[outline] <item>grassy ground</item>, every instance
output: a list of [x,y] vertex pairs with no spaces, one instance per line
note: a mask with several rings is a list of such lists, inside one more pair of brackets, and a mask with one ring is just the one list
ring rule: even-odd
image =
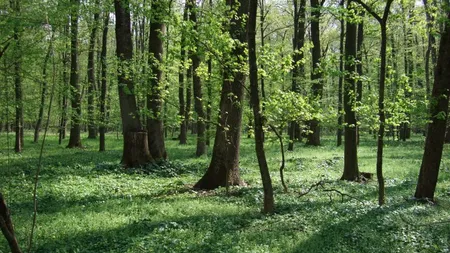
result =
[[[387,141],[384,167],[386,180],[387,205],[381,208],[376,203],[376,181],[363,184],[338,181],[343,169],[343,147],[337,148],[332,138],[325,138],[321,147],[308,147],[298,144],[295,152],[288,152],[286,174],[289,193],[283,193],[278,174],[280,159],[278,142],[268,140],[266,148],[276,195],[276,214],[272,216],[261,216],[262,193],[253,140],[243,139],[241,149],[241,174],[249,187],[233,188],[229,197],[223,188],[210,192],[194,192],[189,187],[199,179],[207,166],[210,157],[194,158],[194,140],[190,138],[190,145],[180,146],[177,141],[166,140],[171,163],[155,174],[125,173],[118,165],[121,155],[121,141],[113,135],[107,137],[107,152],[99,153],[97,141],[82,139],[86,149],[70,150],[58,145],[56,136],[50,136],[45,146],[43,167],[38,192],[39,208],[34,252],[257,252],[450,252],[450,150],[446,148],[436,195],[439,200],[437,205],[419,204],[411,200],[421,160],[424,138],[418,135],[406,142]],[[36,169],[40,145],[31,143],[31,135],[26,135],[25,148],[21,155],[7,150],[6,135],[0,137],[0,191],[4,193],[11,209],[19,242],[25,248],[30,228],[32,212],[32,179]],[[359,150],[360,171],[375,172],[376,143],[370,136],[363,136]],[[326,181],[325,186],[301,197],[301,193],[320,180]],[[8,252],[6,241],[0,236],[0,253]],[[342,196],[329,189],[337,190],[348,195]]]

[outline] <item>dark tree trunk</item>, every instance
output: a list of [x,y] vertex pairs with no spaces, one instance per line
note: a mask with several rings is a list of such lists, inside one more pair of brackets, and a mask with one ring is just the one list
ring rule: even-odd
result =
[[82,147],[81,140],[81,129],[80,125],[81,117],[81,93],[80,93],[78,61],[79,60],[78,51],[78,21],[80,0],[71,0],[71,4],[73,5],[73,9],[71,13],[71,29],[71,51],[70,49],[71,60],[70,77],[71,107],[72,111],[71,116],[71,125],[69,142],[67,148],[78,148]]
[[[23,123],[23,101],[22,78],[22,53],[19,28],[14,26],[14,32],[13,36],[15,43],[15,49],[14,74],[15,103],[15,152],[22,152],[23,147],[24,143],[23,136]],[[19,0],[10,0],[11,7],[15,14],[15,15],[19,15],[20,11],[20,5]]]
[[[179,71],[179,94],[178,92],[179,98],[179,116],[181,120],[180,127],[179,143],[185,145],[183,144],[187,144],[187,127],[188,121],[186,117],[188,117],[188,113],[187,113],[185,100],[184,89],[185,84],[184,78],[185,72],[186,54],[185,46],[186,42],[186,31],[182,30],[181,33],[181,48],[180,57],[181,65]],[[188,14],[186,6],[184,10],[183,20],[187,22]]]
[[[434,195],[438,178],[439,171],[443,148],[447,117],[450,92],[450,63],[448,59],[450,59],[450,27],[447,23],[441,37],[440,45],[436,68],[434,74],[434,84],[432,92],[430,107],[431,118],[432,122],[428,126],[428,131],[426,139],[424,153],[416,190],[415,197],[419,199],[427,199],[434,200]],[[447,15],[447,20],[450,20],[450,11]]]
[[10,215],[10,213],[5,201],[1,192],[0,193],[0,228],[4,236],[7,241],[9,246],[12,253],[19,253],[23,252],[21,251],[19,246],[15,235],[14,228]]
[[[206,153],[205,130],[205,114],[203,105],[202,83],[198,71],[201,61],[197,46],[197,50],[191,52],[190,57],[192,61],[193,66],[193,82],[194,104],[194,108],[197,115],[197,138],[196,157],[201,156]],[[189,20],[193,22],[194,26],[194,30],[196,33],[198,29],[197,18],[197,9],[195,0],[188,0],[187,4],[189,12]]]
[[[311,77],[312,85],[312,94],[314,99],[321,100],[323,91],[322,74],[320,68],[321,49],[320,40],[320,6],[319,0],[310,0],[311,7],[311,14],[312,18],[311,23],[311,39],[313,44],[312,53],[312,64],[313,64]],[[318,119],[312,119],[309,123],[309,130],[313,132],[307,135],[307,144],[316,146],[320,145],[320,127]]]
[[[342,144],[343,125],[342,127],[343,120],[343,116],[342,112],[343,108],[343,90],[344,68],[344,56],[343,58],[344,53],[344,49],[345,27],[345,22],[344,18],[341,18],[340,22],[341,28],[340,35],[340,39],[339,54],[340,52],[339,61],[339,69],[338,92],[338,118],[337,141],[337,146],[341,146]],[[345,0],[341,0],[340,4],[340,8],[343,8]]]
[[164,0],[154,0],[152,3],[152,10],[155,15],[151,21],[150,27],[149,50],[149,64],[151,67],[150,90],[150,94],[147,95],[147,106],[150,114],[147,118],[147,126],[149,150],[153,158],[157,161],[165,160],[167,156],[164,139],[164,127],[162,115],[162,106],[163,102],[162,95],[163,87],[161,86],[162,76],[161,66],[163,62],[163,56],[164,50],[162,38],[165,32],[165,26],[163,23],[162,16],[165,11]]
[[[90,36],[88,58],[87,72],[88,78],[88,95],[87,93],[88,101],[88,139],[97,139],[97,130],[95,114],[95,107],[96,109],[95,102],[96,83],[95,70],[96,72],[95,65],[95,44],[97,36],[98,25],[99,15],[98,11],[94,11],[93,25]],[[95,7],[99,7],[98,0],[96,0]]]
[[248,14],[248,1],[244,0],[237,2],[233,0],[227,0],[227,5],[233,8],[239,5],[237,15],[232,18],[230,28],[230,33],[233,39],[240,42],[233,45],[232,58],[226,60],[230,65],[225,66],[220,101],[220,112],[215,137],[211,162],[206,173],[194,187],[200,189],[214,189],[223,186],[244,184],[240,179],[239,170],[239,163],[240,141],[242,118],[242,107],[244,95],[244,87],[246,76],[240,68],[238,72],[233,72],[233,65],[243,66],[246,60],[245,47],[244,45],[247,41],[246,33],[243,22],[242,16]]
[[101,60],[101,88],[100,99],[99,104],[100,102],[100,115],[99,138],[99,151],[106,151],[105,144],[105,136],[107,120],[106,119],[106,106],[107,100],[106,102],[107,90],[107,46],[108,34],[109,16],[109,12],[104,13],[104,23],[102,37]]
[[119,98],[123,132],[124,136],[124,144],[122,160],[123,167],[136,167],[141,166],[153,161],[153,160],[148,148],[148,140],[146,132],[144,132],[140,120],[134,92],[134,82],[132,79],[132,69],[130,65],[133,57],[133,45],[132,40],[129,4],[128,0],[115,0],[114,2],[116,17],[116,54],[119,60],[118,78],[119,88]]
[[43,80],[42,81],[41,100],[39,110],[38,118],[36,122],[34,136],[34,143],[37,143],[39,139],[39,134],[41,127],[43,118],[45,102],[45,99],[47,91],[47,84],[48,86],[47,77],[47,67],[51,52],[53,40],[53,35],[52,38],[49,44],[48,48],[44,61],[42,75]]
[[[63,139],[65,139],[66,135],[67,114],[68,106],[68,92],[69,82],[67,70],[67,67],[69,60],[68,54],[65,51],[62,55],[63,71],[63,84],[62,91],[61,106],[62,110],[61,115],[59,126],[59,144],[61,145]],[[64,27],[64,34],[68,36],[69,36],[69,29],[68,25],[69,21],[67,19],[67,23]],[[66,49],[68,49],[68,45],[66,43]]]
[[208,60],[208,82],[207,89],[208,99],[206,113],[206,145],[210,147],[211,128],[211,124],[212,104],[212,79],[211,81],[212,75],[212,59]]
[[[304,67],[302,62],[303,58],[303,53],[302,49],[304,45],[305,27],[305,17],[306,13],[305,8],[306,4],[306,0],[301,0],[298,3],[298,0],[293,0],[294,8],[294,28],[293,49],[294,51],[293,56],[292,83],[292,91],[295,92],[300,93],[299,84],[303,81],[301,80],[304,76]],[[289,129],[289,140],[288,150],[293,152],[294,146],[294,141],[301,139],[299,125],[297,122],[291,122]]]
[[250,0],[249,7],[249,15],[247,28],[248,40],[249,63],[250,71],[249,79],[250,77],[251,102],[254,116],[255,126],[255,148],[259,166],[264,190],[264,206],[263,213],[274,213],[274,200],[272,184],[268,167],[265,155],[264,146],[263,121],[263,117],[261,113],[258,84],[258,69],[256,55],[256,26],[257,4],[257,0]]
[[[356,117],[355,112],[352,107],[353,107],[355,97],[354,96],[356,90],[355,80],[353,76],[356,70],[355,67],[354,59],[356,59],[356,35],[357,25],[351,22],[347,22],[346,27],[345,52],[345,72],[344,95],[345,126],[344,139],[345,137],[344,156],[344,171],[341,179],[344,180],[354,181],[359,179],[359,173],[357,155],[357,146],[356,123]],[[351,0],[349,0],[347,9],[351,10],[354,8]]]
[[[186,77],[186,98],[185,115],[186,135],[189,130],[190,126],[191,109],[192,97],[192,79],[193,81],[192,74],[192,66],[189,66],[187,70]],[[190,55],[190,53],[191,52],[187,51],[187,55]]]
[[[425,59],[425,73],[427,97],[429,97],[431,92],[431,88],[430,73],[432,73],[433,68],[434,64],[436,61],[436,51],[435,47],[436,41],[435,37],[434,37],[432,29],[433,29],[434,17],[432,14],[428,4],[428,0],[423,0],[423,4],[424,4],[427,23],[428,42],[427,47]],[[431,56],[432,63],[432,67],[430,67],[430,58]]]

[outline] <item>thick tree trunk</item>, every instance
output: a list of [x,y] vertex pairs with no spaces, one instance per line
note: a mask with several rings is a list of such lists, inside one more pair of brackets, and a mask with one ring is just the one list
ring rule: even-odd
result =
[[[353,76],[355,72],[355,66],[354,59],[356,59],[356,33],[357,27],[355,23],[347,22],[346,27],[345,58],[346,58],[345,65],[344,101],[345,121],[345,131],[344,136],[345,140],[344,153],[344,171],[341,179],[344,180],[354,181],[359,179],[359,173],[357,155],[357,146],[356,123],[356,116],[353,108],[356,88],[355,80]],[[352,1],[350,0],[347,9],[353,10]]]
[[2,193],[0,191],[0,228],[9,245],[10,249],[12,253],[19,253],[23,252],[21,251],[16,238],[15,236],[14,227],[11,219],[9,210],[3,197]]
[[[91,32],[89,44],[88,61],[87,69],[88,81],[88,95],[87,93],[88,101],[88,139],[97,139],[97,130],[95,114],[95,94],[96,88],[95,90],[96,83],[95,70],[96,72],[95,65],[95,44],[97,35],[99,15],[98,11],[95,11],[93,21],[93,26]],[[96,7],[100,6],[99,5],[98,0],[96,0]]]
[[258,84],[258,69],[256,55],[256,24],[257,0],[250,0],[249,7],[249,15],[247,28],[248,40],[250,75],[251,104],[252,104],[255,123],[255,148],[259,166],[263,185],[264,195],[264,206],[263,213],[274,213],[274,200],[272,184],[268,167],[265,155],[264,146],[263,121],[263,117],[261,113]]
[[[304,67],[302,62],[303,58],[303,53],[302,49],[304,45],[305,27],[305,18],[306,12],[305,8],[306,4],[306,0],[300,0],[300,2],[297,0],[293,0],[294,8],[294,27],[293,50],[293,55],[292,82],[292,91],[299,93],[300,91],[299,85],[303,81],[301,80],[304,76]],[[291,122],[289,129],[289,139],[288,150],[293,152],[294,146],[294,141],[301,139],[300,132],[299,124],[296,122]]]
[[[321,100],[323,91],[322,74],[320,68],[321,49],[320,40],[320,6],[319,0],[310,0],[311,8],[311,14],[312,18],[311,23],[311,39],[313,44],[312,53],[312,64],[313,64],[311,77],[312,85],[312,94],[314,99]],[[309,130],[313,132],[307,135],[307,144],[316,146],[320,145],[320,125],[318,119],[312,119],[309,123]]]
[[164,52],[162,37],[165,32],[165,25],[161,22],[164,21],[160,18],[164,13],[165,9],[163,0],[156,0],[152,2],[152,9],[155,14],[153,19],[151,21],[150,27],[149,50],[149,65],[151,66],[152,76],[150,79],[150,94],[147,95],[147,107],[150,113],[150,114],[147,118],[147,126],[149,150],[153,158],[157,161],[165,160],[167,156],[164,139],[164,128],[162,114],[162,103],[163,105],[162,95],[163,87],[161,86],[162,74],[161,66],[163,61],[162,57]]
[[[342,127],[343,120],[343,112],[342,114],[343,106],[343,90],[344,68],[344,56],[343,58],[344,53],[344,49],[345,27],[345,22],[344,18],[341,18],[340,23],[341,28],[340,33],[340,39],[339,54],[340,52],[339,61],[339,69],[338,92],[338,118],[337,141],[337,146],[341,146],[342,144],[343,125]],[[341,8],[343,8],[345,0],[341,0],[340,5]]]
[[[244,95],[245,73],[241,71],[233,72],[231,66],[225,66],[221,93],[219,117],[215,137],[211,162],[206,173],[194,187],[201,189],[214,189],[222,186],[243,184],[240,178],[239,171],[239,162],[240,142],[242,119],[242,107]],[[235,44],[229,61],[231,65],[236,64],[240,66],[245,64],[246,59],[245,50],[245,46],[243,46],[247,41],[245,28],[243,26],[242,16],[248,13],[248,1],[244,0],[237,2],[233,0],[228,0],[227,4],[232,8],[239,5],[237,15],[232,18],[230,28],[230,33],[233,39],[240,42]]]
[[[203,105],[202,83],[198,71],[201,61],[197,46],[197,51],[191,51],[190,57],[192,61],[193,66],[193,82],[194,104],[194,108],[197,115],[197,136],[196,157],[201,156],[206,153],[205,130],[205,122],[204,122],[206,118]],[[194,31],[197,32],[198,27],[196,14],[197,10],[196,3],[194,0],[188,0],[187,4],[189,12],[189,20],[193,22],[194,26]]]
[[132,66],[130,66],[133,56],[133,45],[132,41],[129,2],[128,0],[115,0],[114,2],[116,17],[116,54],[119,60],[118,78],[119,88],[119,98],[123,132],[124,136],[124,144],[122,161],[123,167],[136,167],[141,166],[153,161],[153,160],[148,148],[148,140],[147,135],[143,130],[136,103],[136,98],[134,92],[134,82],[132,79]]
[[105,136],[107,120],[106,110],[106,106],[107,100],[106,102],[107,92],[107,46],[109,18],[109,12],[104,13],[104,22],[102,38],[101,59],[101,85],[100,102],[99,100],[100,106],[100,115],[99,138],[99,151],[106,151],[105,144]]
[[69,142],[67,148],[78,148],[82,147],[81,140],[81,128],[80,124],[81,118],[81,92],[79,83],[78,52],[78,21],[80,0],[71,0],[73,7],[70,20],[71,20],[71,51],[70,49],[71,60],[70,77],[71,107],[72,111],[71,116],[71,125]]
[[[425,148],[422,163],[420,170],[415,196],[417,198],[434,200],[434,195],[438,178],[439,171],[443,148],[447,117],[450,92],[450,62],[447,60],[450,59],[450,26],[446,24],[444,32],[441,34],[441,38],[437,64],[434,75],[434,84],[432,92],[430,113],[431,112],[432,121],[428,126],[428,131],[425,144]],[[447,18],[450,19],[450,12],[448,12]]]

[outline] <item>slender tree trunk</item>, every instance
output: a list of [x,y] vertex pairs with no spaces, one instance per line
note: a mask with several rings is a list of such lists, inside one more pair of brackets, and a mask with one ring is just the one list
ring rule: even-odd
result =
[[19,253],[23,252],[21,251],[15,235],[14,227],[11,219],[9,210],[3,197],[2,193],[0,191],[0,229],[8,243],[9,246],[12,253]]
[[78,53],[78,20],[80,0],[71,0],[72,7],[73,7],[70,20],[71,20],[71,54],[70,52],[71,58],[70,78],[71,106],[72,111],[71,116],[71,122],[70,137],[69,142],[67,148],[78,148],[82,147],[81,140],[81,129],[80,125],[81,117],[81,98],[79,80],[79,73],[78,62],[79,58]]
[[[99,17],[100,15],[98,11],[94,11],[93,26],[91,31],[89,43],[88,62],[87,68],[88,82],[88,95],[87,93],[88,99],[88,139],[97,139],[97,128],[96,123],[95,110],[96,106],[95,105],[96,80],[95,73],[96,69],[95,68],[95,44],[97,36],[98,24]],[[99,6],[99,0],[96,0],[95,5],[97,9]]]
[[[302,62],[303,58],[303,53],[302,49],[304,45],[305,27],[305,17],[306,13],[305,8],[306,4],[306,0],[293,0],[294,8],[294,29],[293,48],[294,52],[293,55],[292,82],[292,91],[295,92],[300,93],[299,83],[300,85],[302,81],[301,79],[304,77],[304,67]],[[301,133],[298,122],[291,122],[289,129],[289,139],[288,150],[293,152],[294,146],[294,141],[301,138]]]
[[[344,180],[354,181],[359,179],[359,173],[357,155],[357,146],[356,123],[356,116],[353,107],[355,100],[355,95],[356,87],[355,80],[353,76],[356,70],[354,61],[356,58],[356,41],[357,27],[355,23],[347,22],[346,27],[345,52],[346,59],[345,64],[344,102],[345,120],[345,131],[344,136],[345,140],[344,151],[344,171],[341,179]],[[351,11],[353,8],[352,0],[349,0],[347,8]]]
[[162,106],[163,102],[162,95],[163,87],[161,86],[162,78],[162,73],[161,66],[163,62],[163,56],[164,50],[162,38],[165,33],[165,26],[161,17],[165,11],[164,0],[154,0],[152,3],[152,10],[155,15],[151,21],[150,27],[149,50],[149,65],[151,66],[152,76],[150,79],[150,94],[147,95],[147,107],[151,114],[147,118],[148,143],[150,152],[153,158],[157,161],[165,160],[167,156],[164,139],[164,127],[162,115]]
[[[67,114],[68,106],[68,92],[69,82],[67,70],[68,60],[69,62],[68,55],[65,51],[62,55],[63,71],[62,75],[63,77],[63,84],[62,91],[61,106],[62,110],[61,115],[59,126],[59,144],[61,145],[63,139],[65,139],[66,135]],[[69,25],[68,27],[69,20],[67,20],[67,22],[65,26],[64,27],[64,32],[68,37],[69,35]],[[68,45],[66,42],[66,51],[68,51]]]
[[240,142],[242,119],[242,107],[244,95],[244,86],[246,77],[243,68],[237,68],[235,72],[232,66],[244,66],[246,61],[245,46],[247,38],[242,17],[248,13],[248,0],[242,0],[238,1],[232,0],[227,0],[227,4],[232,9],[239,5],[237,13],[231,20],[229,31],[234,41],[240,41],[233,44],[233,49],[229,59],[226,60],[230,65],[225,66],[220,101],[220,111],[213,149],[211,162],[204,176],[198,181],[194,187],[200,189],[214,189],[223,186],[244,184],[239,175],[239,162]]
[[264,146],[263,123],[263,118],[261,113],[258,84],[258,75],[257,73],[258,69],[256,55],[256,26],[257,0],[250,0],[249,7],[249,15],[247,28],[248,40],[250,75],[251,104],[252,104],[255,123],[255,148],[263,184],[264,194],[264,206],[263,213],[274,213],[274,200],[272,184],[268,167],[265,155]]
[[[439,171],[443,148],[447,117],[450,92],[450,62],[447,60],[450,59],[450,27],[447,23],[441,37],[440,45],[436,68],[434,74],[434,84],[431,97],[430,110],[432,122],[428,126],[428,131],[426,139],[424,153],[415,194],[415,197],[419,199],[427,199],[434,200],[434,195],[438,178]],[[450,11],[447,15],[447,20],[450,20]]]
[[[206,120],[203,104],[202,83],[198,71],[201,61],[197,46],[197,50],[191,52],[190,56],[193,66],[193,82],[194,104],[194,108],[197,115],[197,138],[196,157],[201,156],[206,153],[205,130],[205,118]],[[197,18],[197,9],[195,0],[188,0],[187,4],[189,12],[189,20],[193,22],[194,28],[193,28],[196,33],[198,29]]]
[[[343,58],[344,53],[344,49],[345,27],[345,22],[344,18],[341,18],[340,23],[341,28],[340,35],[340,40],[339,53],[340,51],[339,60],[339,69],[338,92],[338,118],[337,141],[337,146],[341,146],[342,144],[343,124],[342,126],[343,120],[343,112],[342,114],[343,106],[343,100],[342,102],[343,96],[343,90],[344,68],[344,56]],[[345,0],[341,0],[340,4],[340,8],[343,8]]]
[[210,147],[211,128],[211,124],[212,104],[212,79],[211,81],[212,75],[212,61],[210,58],[208,61],[208,78],[207,91],[208,99],[206,113],[206,145]]
[[[181,43],[180,62],[181,62],[179,70],[179,93],[178,91],[179,99],[179,116],[181,120],[180,127],[179,143],[183,145],[187,143],[187,127],[188,121],[187,119],[188,115],[186,111],[186,106],[184,94],[185,84],[184,78],[185,74],[186,54],[185,46],[186,42],[186,31],[182,30],[181,33]],[[187,6],[184,10],[183,21],[186,22],[188,18]]]
[[36,122],[34,136],[34,143],[37,143],[39,138],[39,134],[41,127],[43,118],[45,102],[46,95],[48,82],[47,81],[47,68],[52,48],[53,40],[53,34],[51,40],[49,43],[48,49],[45,57],[44,60],[42,75],[43,80],[42,81],[41,99],[39,111],[38,118]]
[[423,4],[424,4],[427,23],[428,42],[427,47],[425,59],[425,73],[427,97],[429,97],[431,92],[431,86],[430,73],[432,73],[432,71],[434,64],[431,64],[433,66],[430,68],[430,56],[433,63],[437,62],[436,61],[436,51],[435,47],[436,41],[432,30],[433,28],[434,18],[432,14],[428,4],[428,0],[423,0]]
[[133,48],[130,17],[129,0],[115,0],[114,2],[116,17],[116,54],[119,60],[118,78],[119,88],[119,98],[124,138],[124,144],[122,160],[123,167],[138,167],[154,161],[149,151],[147,134],[144,130],[140,120],[137,106],[133,79],[131,62],[133,57]]
[[[312,53],[312,64],[313,64],[311,77],[312,85],[312,94],[314,99],[321,100],[323,91],[322,74],[320,68],[321,49],[320,40],[320,6],[319,0],[310,0],[311,8],[311,14],[312,18],[311,23],[311,39],[313,44]],[[320,127],[318,119],[312,119],[309,123],[309,130],[313,132],[309,134],[308,133],[307,144],[316,146],[320,145]]]
[[[362,101],[363,89],[362,81],[363,71],[362,63],[363,59],[363,49],[362,49],[364,38],[364,24],[362,20],[358,25],[357,46],[357,62],[356,67],[357,75],[361,78],[358,78],[356,86],[356,100],[358,106]],[[358,125],[356,129],[357,131],[357,143],[359,146],[360,136],[359,126]],[[361,13],[361,17],[363,20],[364,16],[364,12]]]
[[[18,153],[22,152],[23,147],[24,143],[23,138],[23,101],[22,75],[22,53],[20,36],[19,27],[16,25],[14,28],[13,38],[15,42],[15,47],[14,54],[15,52],[14,71],[14,78],[15,100],[15,152]],[[20,0],[10,0],[11,7],[15,15],[20,15]]]
[[106,110],[106,106],[107,100],[106,102],[107,92],[107,50],[108,34],[109,16],[109,12],[104,13],[104,23],[102,36],[101,59],[101,85],[100,102],[99,100],[100,106],[100,112],[99,141],[99,151],[106,151],[105,142],[105,136],[107,120]]

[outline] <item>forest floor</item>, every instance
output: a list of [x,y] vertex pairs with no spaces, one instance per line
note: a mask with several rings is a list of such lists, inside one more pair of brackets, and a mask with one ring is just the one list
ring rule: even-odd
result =
[[[290,191],[283,194],[278,170],[281,158],[278,142],[267,137],[266,150],[275,192],[276,214],[266,217],[259,212],[262,206],[262,191],[253,140],[244,138],[241,147],[241,176],[249,185],[245,187],[231,187],[229,195],[224,188],[209,192],[196,192],[190,188],[202,176],[211,157],[194,158],[195,138],[189,139],[189,145],[183,146],[173,139],[166,142],[170,162],[160,168],[151,168],[155,173],[127,172],[120,168],[122,142],[113,135],[107,135],[106,152],[98,153],[98,140],[82,139],[84,149],[65,149],[66,141],[58,146],[56,135],[50,135],[46,142],[38,192],[38,217],[33,252],[55,252],[280,252],[450,252],[450,148],[445,148],[436,194],[438,201],[435,205],[419,203],[412,200],[423,153],[424,137],[416,136],[405,142],[387,140],[384,161],[387,203],[383,208],[377,205],[377,180],[364,183],[352,183],[340,181],[343,165],[343,147],[335,147],[334,137],[324,137],[322,147],[312,147],[296,144],[295,152],[287,152],[285,177]],[[2,133],[0,137],[0,187],[10,207],[19,242],[25,250],[30,230],[33,210],[32,192],[34,175],[37,168],[40,144],[33,144],[31,133],[26,134],[24,153],[16,154],[7,148],[6,134]],[[360,171],[375,172],[376,143],[371,136],[362,136],[358,155]],[[4,238],[0,237],[0,253],[9,252]],[[321,181],[322,185],[303,195],[313,185]],[[10,133],[10,147],[13,147],[13,135]]]

